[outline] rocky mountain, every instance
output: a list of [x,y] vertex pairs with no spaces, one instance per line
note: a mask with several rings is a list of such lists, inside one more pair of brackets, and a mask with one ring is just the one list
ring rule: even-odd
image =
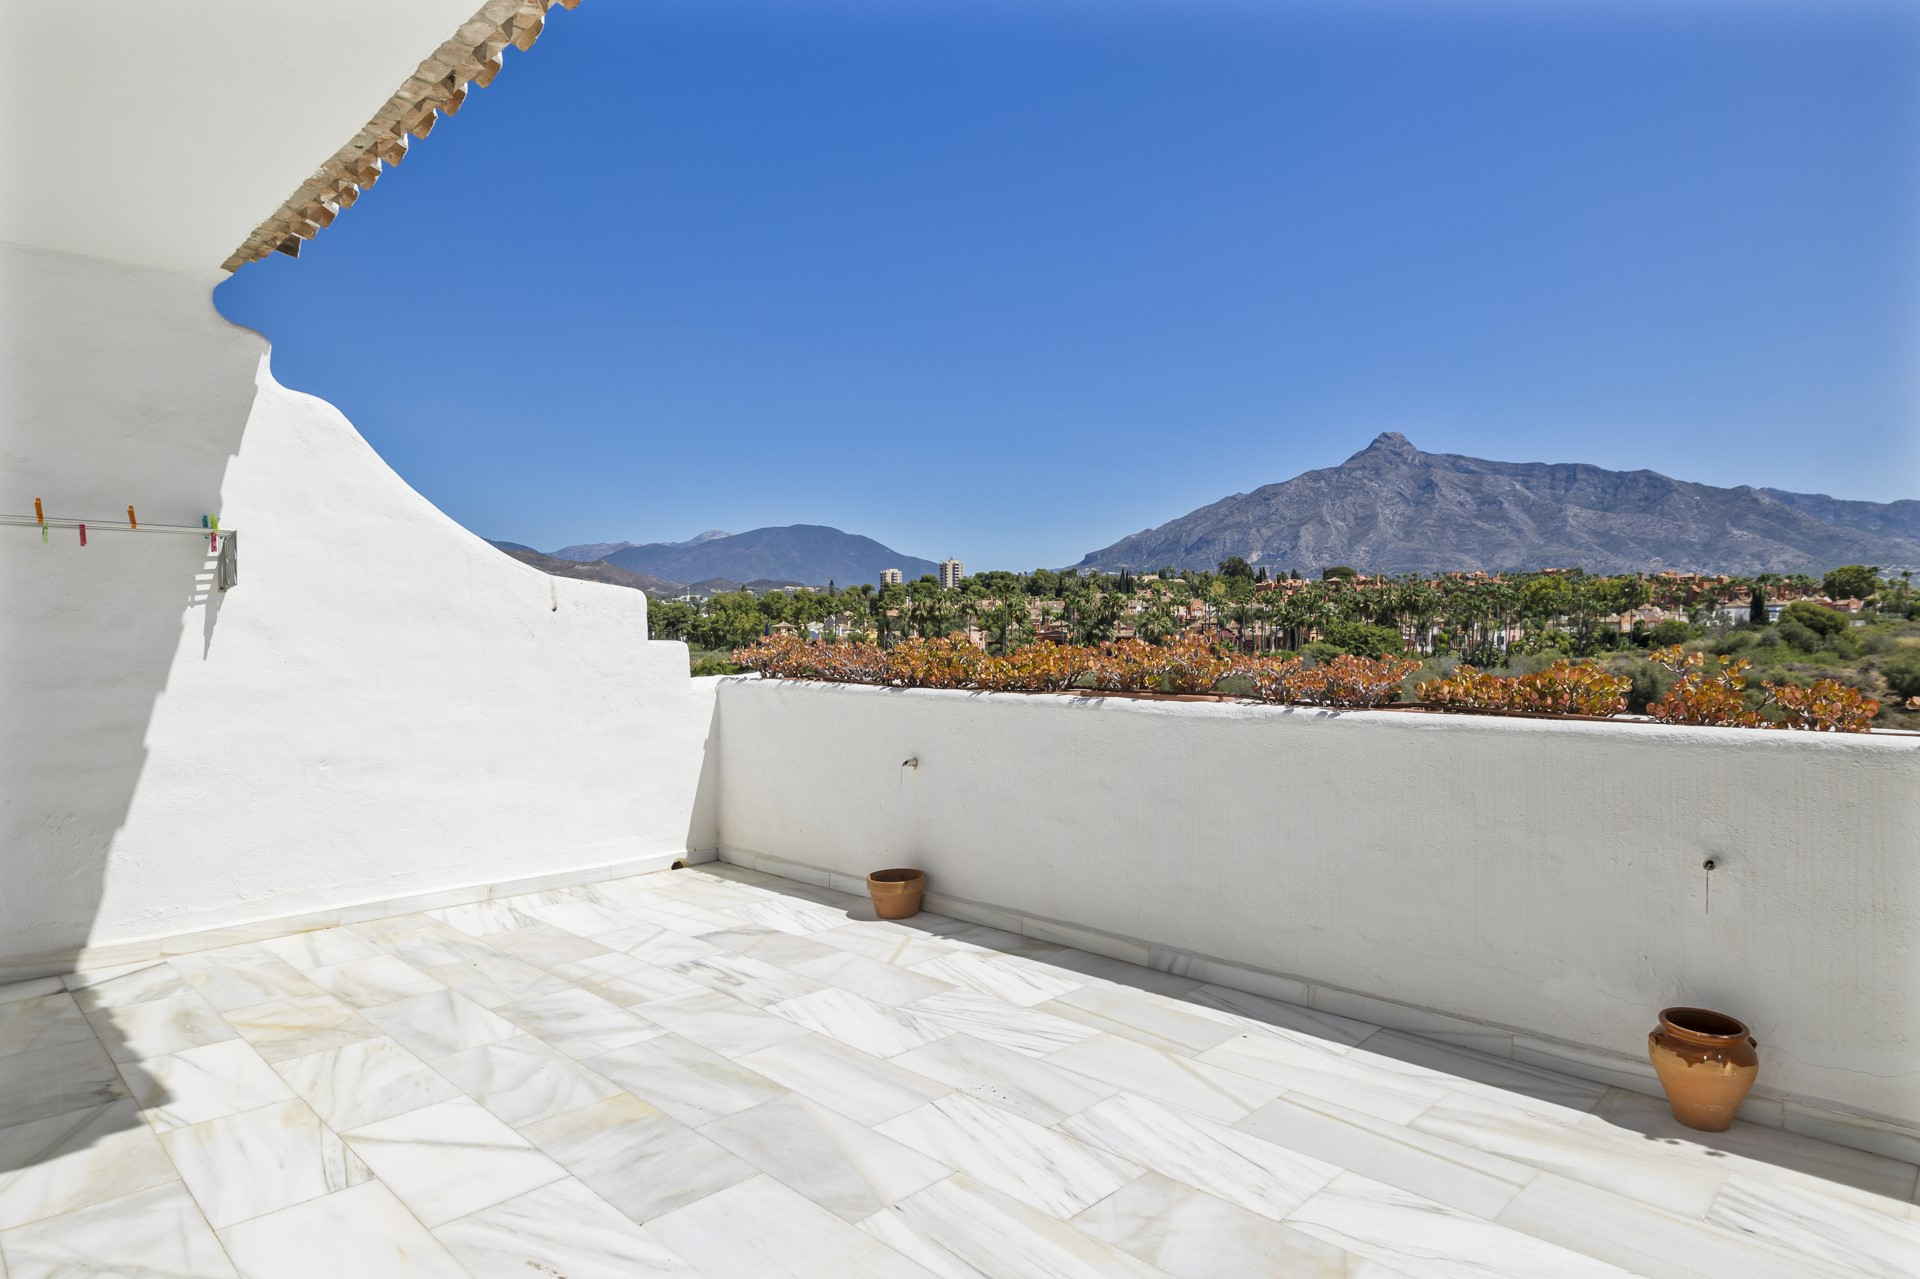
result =
[[1579,463],[1509,463],[1421,451],[1399,433],[1388,432],[1343,463],[1230,497],[1086,555],[1078,567],[1103,569],[1210,568],[1233,554],[1274,570],[1310,572],[1341,563],[1369,572],[1460,571],[1578,566],[1597,573],[1669,569],[1733,573],[1819,571],[1842,564],[1920,565],[1920,502],[1868,503],[1745,487],[1723,488],[1681,481],[1647,470],[1621,472]]
[[[624,542],[579,544],[560,548],[551,554],[556,558],[586,562],[606,559],[612,553],[642,545]],[[691,547],[708,541],[733,536],[725,530],[710,529],[684,542],[660,544],[677,548]]]
[[684,583],[716,578],[749,583],[761,580],[795,582],[821,587],[831,581],[842,587],[863,582],[878,583],[881,569],[898,568],[909,579],[938,571],[935,563],[898,553],[872,539],[825,526],[795,525],[757,529],[737,534],[703,537],[687,543],[630,544],[604,555],[605,562],[627,570]]
[[631,571],[603,562],[582,562],[545,554],[516,543],[493,540],[492,545],[524,563],[553,575],[595,581],[638,589],[654,597],[679,595],[686,589],[682,584]]

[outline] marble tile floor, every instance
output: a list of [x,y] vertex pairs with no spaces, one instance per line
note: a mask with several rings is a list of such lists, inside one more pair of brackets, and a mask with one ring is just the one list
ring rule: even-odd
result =
[[100,1276],[621,1277],[897,1276],[1200,1279],[1275,1275],[1405,1279],[1427,1276],[1920,1277],[1916,1166],[1752,1124],[1715,1138],[1678,1127],[1658,1100],[936,915],[881,923],[864,900],[726,865],[711,865],[335,928],[0,988],[0,1277]]

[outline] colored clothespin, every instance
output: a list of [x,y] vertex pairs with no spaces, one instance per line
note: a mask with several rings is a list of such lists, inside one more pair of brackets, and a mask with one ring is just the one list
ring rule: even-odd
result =
[[34,501],[36,518],[41,530],[43,543],[48,542],[48,531],[44,514],[42,499],[36,497]]
[[210,530],[209,543],[209,550],[218,552],[218,539],[217,535],[218,525],[218,517],[211,515],[203,515],[202,525]]
[[81,521],[78,525],[79,542],[80,546],[84,548],[87,544],[87,528],[85,523]]
[[138,526],[134,507],[130,504],[127,509],[128,522],[131,529],[137,530]]

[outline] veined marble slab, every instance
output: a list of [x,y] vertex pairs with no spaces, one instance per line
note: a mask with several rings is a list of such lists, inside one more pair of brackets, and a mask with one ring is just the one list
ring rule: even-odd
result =
[[562,962],[576,961],[608,953],[611,949],[600,942],[542,923],[536,926],[488,935],[484,941],[497,952],[507,954],[539,968]]
[[218,1231],[219,1237],[242,1274],[251,1279],[472,1279],[383,1183],[373,1181]]
[[[565,1054],[583,1059],[659,1035],[661,1028],[646,1019],[586,991],[571,989],[497,1009],[506,1033],[492,1036],[494,1040],[507,1038],[521,1030],[532,1033]],[[450,1052],[475,1045],[470,1043],[455,1045]]]
[[506,1123],[517,1128],[619,1095],[620,1087],[531,1035],[521,1035],[435,1059],[427,1064]]
[[1031,1057],[1039,1057],[1094,1037],[1099,1033],[1091,1027],[1041,1011],[1011,1004],[967,990],[952,990],[906,1004],[903,1009],[924,1020]]
[[186,992],[148,1000],[88,1009],[86,1016],[98,1038],[115,1062],[128,1062],[234,1038],[234,1028],[197,993]]
[[1048,1127],[1119,1091],[1114,1086],[1054,1067],[1022,1053],[965,1034],[957,1033],[892,1058],[893,1064]]
[[125,1075],[130,1090],[140,1105],[143,1117],[158,1133],[293,1099],[296,1094],[245,1040],[234,1039],[142,1061]]
[[762,1007],[815,992],[824,988],[821,982],[790,969],[720,949],[710,956],[678,962],[669,966],[671,971],[700,985],[756,1007]]
[[63,980],[81,1008],[87,1010],[170,997],[192,990],[179,970],[163,960],[151,960],[108,968],[67,974]]
[[1912,1279],[1920,1274],[1920,1220],[1875,1210],[1853,1202],[1840,1202],[1795,1185],[1740,1172],[1731,1175],[1706,1217],[1708,1222],[1778,1249],[1867,1279]]
[[880,1132],[982,1182],[1064,1220],[1138,1176],[1143,1169],[1131,1162],[969,1096],[951,1095],[877,1125]]
[[325,967],[334,967],[358,960],[371,959],[384,953],[365,938],[345,927],[334,927],[293,934],[260,942],[261,947],[301,971]]
[[178,1179],[176,1171],[150,1128],[140,1118],[134,1102],[128,1099],[85,1110],[53,1115],[0,1129],[0,1230],[71,1212]]
[[702,1279],[681,1259],[577,1180],[569,1177],[442,1225],[433,1234],[476,1279],[536,1279],[541,1276],[561,1276],[565,1279]]
[[1369,1273],[1379,1279],[1400,1279],[1398,1275],[1320,1239],[1151,1171],[1076,1216],[1072,1225],[1179,1279],[1224,1279],[1229,1276],[1285,1275],[1288,1279],[1344,1279]]
[[34,999],[65,991],[67,987],[59,976],[49,976],[0,985],[0,1005],[27,999]]
[[167,1131],[159,1138],[193,1196],[215,1230],[367,1181],[371,1175],[365,1166],[302,1100],[294,1099]]
[[802,934],[794,934],[760,926],[744,924],[738,927],[702,934],[700,940],[728,951],[785,967],[797,969],[808,961],[840,953],[839,949]]
[[107,1051],[96,1039],[31,1051],[0,1058],[0,1116],[11,1126],[79,1110],[98,1108],[128,1095],[128,1089]]
[[840,926],[811,934],[811,940],[891,964],[905,966],[956,953],[960,948],[935,935],[899,927],[892,923],[867,921],[844,923]]
[[[630,940],[621,936],[623,952],[633,957],[664,968],[693,959],[707,958],[723,952],[723,948],[709,943],[701,936],[692,936],[668,930],[659,930],[636,936]],[[607,934],[602,939],[611,945],[619,934]]]
[[425,1225],[433,1227],[565,1176],[564,1169],[526,1139],[470,1099],[464,1097],[417,1109],[353,1130],[345,1135],[350,1146]]
[[922,961],[911,966],[910,971],[1009,1003],[1024,1006],[1037,1005],[1080,988],[1084,982],[1049,971],[1039,965],[1022,964],[1010,956],[985,950],[962,950],[950,955]]
[[628,1009],[646,1002],[703,989],[699,984],[666,968],[625,953],[612,953],[579,961],[556,964],[551,971],[579,988]]
[[1192,1057],[1236,1036],[1236,1028],[1183,1010],[1171,1001],[1157,1001],[1137,991],[1101,985],[1082,986],[1036,1006],[1043,1010],[1090,1026],[1102,1032],[1142,1043],[1164,1052]]
[[790,1020],[772,1014],[715,989],[700,988],[693,991],[634,1006],[636,1014],[727,1057],[737,1057],[807,1033],[806,1029]]
[[[860,1223],[861,1228],[943,1279],[1088,1279],[1164,1279],[1163,1272],[1050,1215],[960,1174],[945,1180]],[[1271,1273],[1257,1268],[1247,1275]]]
[[791,1094],[701,1126],[699,1132],[794,1190],[849,1221],[854,1223],[951,1174],[952,1169],[832,1110]]
[[1219,1068],[1199,1060],[1159,1051],[1138,1042],[1100,1033],[1091,1038],[1049,1053],[1047,1062],[1123,1089],[1226,1123],[1236,1121],[1281,1093],[1278,1085]]
[[[365,1009],[362,1015],[408,1050],[422,1058],[438,1057],[516,1035],[520,1029],[514,1022],[451,990],[444,990]],[[507,1006],[505,1013],[529,1006],[523,1004]]]
[[280,1001],[225,1013],[226,1024],[240,1033],[269,1063],[309,1054],[380,1035],[380,1029],[345,1004],[329,996],[317,995]]
[[883,1005],[898,1006],[955,988],[945,981],[848,951],[822,946],[820,956],[798,963],[795,970],[825,984],[861,995]]
[[582,1182],[632,1221],[644,1223],[755,1175],[754,1167],[650,1104],[623,1093],[605,1101],[554,1116],[526,1127],[526,1135]]
[[781,898],[734,906],[724,912],[734,926],[744,923],[799,935],[807,935],[835,929],[847,925],[849,920],[846,910],[797,899]]
[[933,1279],[927,1270],[770,1177],[756,1176],[649,1222],[647,1231],[707,1275],[752,1277],[760,1279]]
[[334,1130],[344,1131],[458,1096],[459,1090],[389,1038],[380,1037],[277,1062],[273,1068]]
[[487,900],[426,911],[428,916],[467,935],[478,938],[534,926],[542,921],[511,906],[502,900]]
[[66,1276],[190,1276],[219,1279],[236,1273],[197,1205],[181,1183],[175,1180],[104,1203],[0,1232],[0,1262],[11,1279],[59,1279]]
[[1378,1059],[1351,1055],[1343,1045],[1327,1041],[1310,1041],[1269,1033],[1254,1032],[1234,1036],[1197,1056],[1197,1060],[1237,1074],[1266,1081],[1282,1091],[1314,1097],[1398,1123],[1408,1123],[1451,1094],[1447,1080],[1428,1074],[1382,1068]]
[[[739,1063],[794,1092],[864,1124],[873,1125],[945,1095],[950,1087],[914,1071],[905,1061],[884,1061],[825,1035],[810,1033],[737,1058]],[[946,1040],[913,1051],[928,1051]]]
[[71,996],[55,984],[55,990],[42,996],[0,1002],[0,1058],[65,1044],[93,1042],[94,1030]]
[[700,1125],[781,1096],[786,1090],[743,1065],[668,1031],[651,1038],[586,1060],[585,1065],[687,1125]]
[[883,1004],[846,990],[827,988],[807,995],[770,1005],[768,1011],[801,1027],[827,1035],[877,1057],[888,1057],[931,1042],[950,1032],[945,1025],[916,1015],[915,1007],[898,1008]]
[[259,943],[179,955],[170,961],[209,1005],[221,1011],[321,993],[319,988],[291,964]]
[[464,995],[482,1006],[490,1009],[564,991],[570,988],[567,981],[519,958],[499,954],[423,970],[425,975]]
[[1319,1043],[1355,1046],[1380,1029],[1372,1024],[1222,986],[1205,983],[1176,997],[1178,1002],[1200,1016],[1212,1016],[1241,1029],[1303,1038]]
[[309,980],[339,1001],[357,1009],[375,1007],[442,991],[446,986],[423,972],[390,955],[378,952],[374,957],[306,969]]

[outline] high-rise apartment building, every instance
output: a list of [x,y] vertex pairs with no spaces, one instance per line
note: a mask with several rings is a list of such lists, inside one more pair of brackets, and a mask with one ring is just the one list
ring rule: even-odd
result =
[[944,589],[952,589],[957,587],[964,576],[963,564],[958,559],[949,559],[941,562],[938,567],[940,585]]
[[902,570],[894,568],[880,570],[880,583],[882,587],[902,584],[903,580]]

